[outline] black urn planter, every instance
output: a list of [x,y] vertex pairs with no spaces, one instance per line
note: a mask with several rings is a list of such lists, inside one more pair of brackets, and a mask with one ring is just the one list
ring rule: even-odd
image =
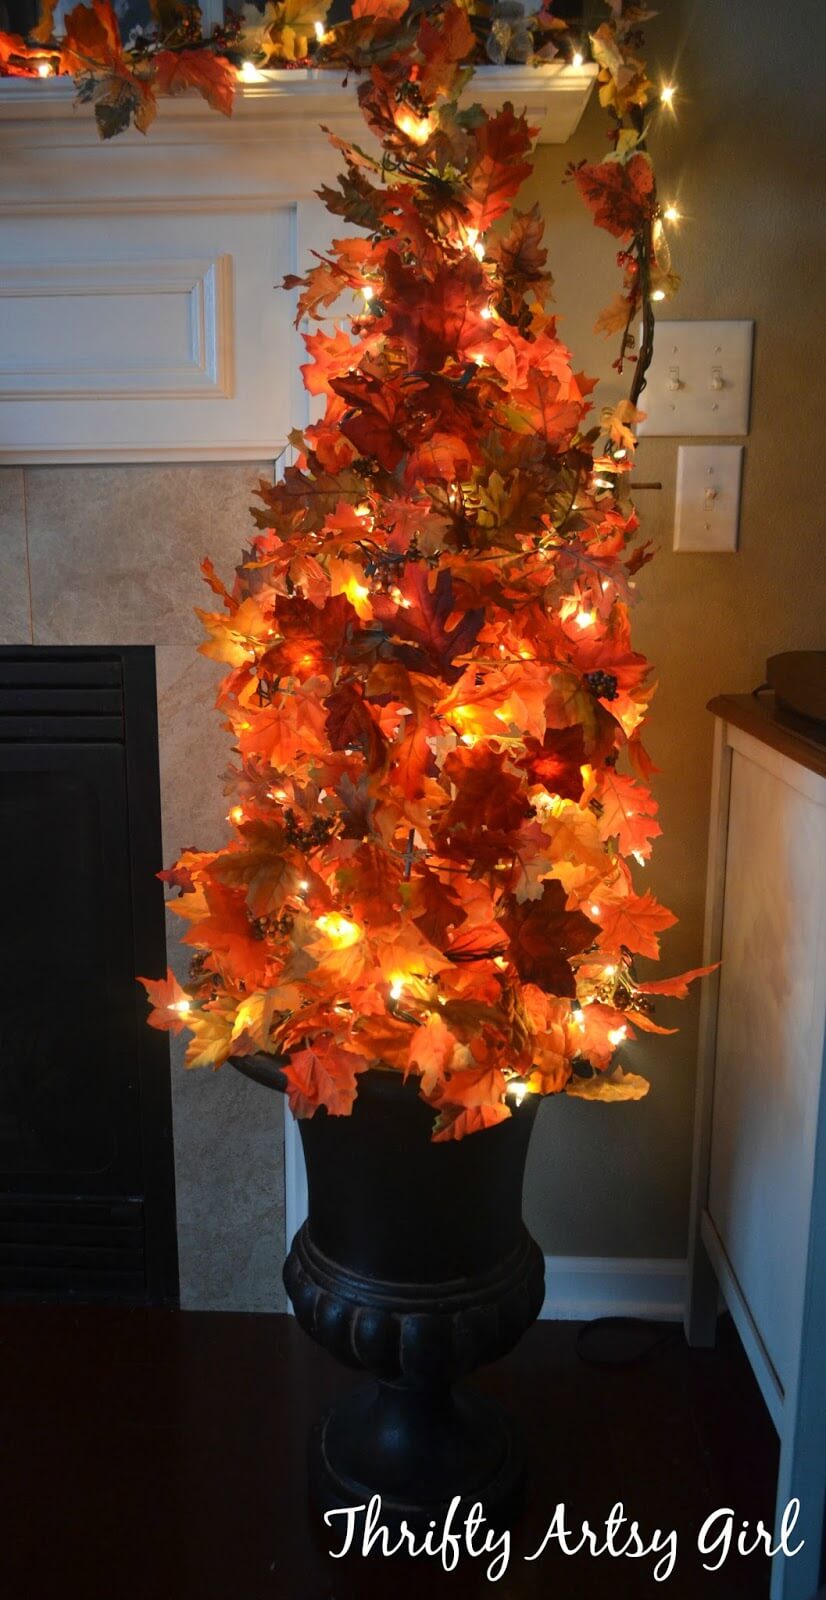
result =
[[[299,1124],[308,1174],[309,1216],[293,1241],[284,1269],[285,1284],[301,1327],[341,1362],[370,1374],[371,1383],[346,1395],[318,1424],[311,1441],[310,1471],[312,1494],[322,1509],[359,1505],[381,1494],[383,1521],[423,1528],[459,1495],[463,1511],[480,1500],[488,1517],[511,1510],[521,1478],[521,1454],[513,1424],[489,1399],[455,1382],[507,1353],[537,1317],[544,1297],[544,1258],[522,1222],[522,1181],[538,1098],[528,1095],[509,1120],[459,1142],[432,1143],[433,1111],[418,1096],[418,1079],[373,1069],[359,1077],[359,1091],[351,1117],[332,1117],[322,1110]],[[235,1067],[270,1087],[283,1087],[284,1080],[272,1057],[236,1058]]]

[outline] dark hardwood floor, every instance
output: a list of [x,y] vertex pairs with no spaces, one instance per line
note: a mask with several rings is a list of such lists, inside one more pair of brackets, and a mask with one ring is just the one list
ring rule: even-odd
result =
[[[445,1574],[436,1559],[331,1559],[325,1545],[341,1541],[317,1525],[305,1502],[304,1457],[308,1424],[344,1385],[355,1380],[318,1351],[288,1317],[25,1306],[0,1309],[0,1462],[0,1595],[5,1600],[402,1600],[493,1595],[502,1600],[654,1600],[690,1600],[707,1595],[724,1600],[760,1600],[769,1593],[766,1558],[731,1556],[721,1572],[703,1573],[696,1550],[697,1530],[711,1511],[730,1506],[739,1521],[772,1520],[777,1441],[735,1333],[724,1320],[715,1352],[689,1351],[680,1337],[646,1364],[611,1371],[584,1365],[577,1357],[575,1324],[538,1324],[508,1359],[475,1380],[523,1421],[528,1464],[525,1510],[512,1531],[511,1560],[502,1579],[489,1583],[483,1560],[464,1558],[455,1572]],[[674,1574],[662,1583],[653,1578],[654,1557],[621,1558],[551,1555],[529,1562],[559,1501],[565,1501],[569,1526],[577,1529],[585,1516],[597,1531],[618,1500],[649,1543],[657,1527],[679,1533]]]

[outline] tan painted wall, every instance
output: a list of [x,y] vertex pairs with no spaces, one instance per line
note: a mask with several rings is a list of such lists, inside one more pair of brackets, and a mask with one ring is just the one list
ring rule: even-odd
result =
[[[675,118],[664,118],[653,144],[664,200],[676,199],[686,219],[671,235],[683,287],[669,314],[681,318],[753,318],[756,326],[751,430],[746,447],[739,553],[728,555],[677,555],[671,550],[677,440],[653,440],[639,448],[639,477],[663,480],[663,491],[638,496],[646,533],[659,547],[658,559],[640,575],[634,642],[656,662],[660,686],[648,725],[664,834],[642,879],[679,914],[680,923],[664,940],[663,971],[698,965],[701,946],[712,721],[704,706],[719,691],[748,691],[761,681],[766,656],[788,648],[826,648],[826,565],[824,561],[823,424],[826,341],[822,282],[824,251],[824,13],[815,2],[778,7],[765,0],[662,0],[660,17],[650,28],[650,57],[681,89]],[[615,1107],[551,1101],[543,1107],[529,1172],[528,1218],[546,1251],[556,1254],[679,1256],[685,1252],[697,1015],[697,1001],[661,1007],[661,1020],[682,1027],[676,1038],[649,1040],[628,1050],[628,1064],[651,1076],[652,1092],[641,1105]],[[572,145],[541,151],[531,187],[545,209],[563,327],[580,365],[594,374],[607,374],[615,351],[589,331],[595,313],[617,288],[616,241],[592,228],[571,185],[560,187],[565,164],[600,151],[602,113],[592,104]],[[616,397],[616,383],[597,390],[598,402]]]

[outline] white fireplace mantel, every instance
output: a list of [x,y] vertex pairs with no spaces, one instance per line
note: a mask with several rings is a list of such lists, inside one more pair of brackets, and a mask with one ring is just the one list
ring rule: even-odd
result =
[[[0,463],[276,458],[291,427],[307,420],[290,295],[275,291],[285,273],[301,270],[338,228],[314,195],[320,183],[332,181],[342,162],[320,127],[363,144],[368,142],[353,85],[330,70],[268,71],[261,82],[240,84],[232,118],[223,118],[193,94],[162,100],[157,120],[146,137],[131,131],[104,145],[98,138],[90,107],[76,107],[69,80],[0,79]],[[539,67],[479,67],[465,96],[492,111],[508,100],[527,113],[540,143],[565,143],[580,121],[597,69],[548,63]]]

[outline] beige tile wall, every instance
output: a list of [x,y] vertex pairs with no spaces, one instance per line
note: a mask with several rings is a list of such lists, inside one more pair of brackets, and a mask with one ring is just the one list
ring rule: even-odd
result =
[[[271,463],[7,468],[0,470],[0,641],[9,644],[150,644],[156,646],[164,857],[169,862],[185,844],[208,847],[224,837],[227,805],[221,778],[230,757],[229,740],[213,707],[220,670],[196,652],[201,632],[192,607],[212,603],[197,571],[201,556],[208,553],[228,577],[252,528],[247,511],[256,479],[271,474]],[[278,1310],[285,1305],[280,1275],[284,1252],[283,1122],[281,1100],[231,1072],[185,1074],[176,1040],[171,1065],[182,1304],[193,1309]],[[187,960],[178,943],[179,923],[169,917],[169,958],[183,976]]]

